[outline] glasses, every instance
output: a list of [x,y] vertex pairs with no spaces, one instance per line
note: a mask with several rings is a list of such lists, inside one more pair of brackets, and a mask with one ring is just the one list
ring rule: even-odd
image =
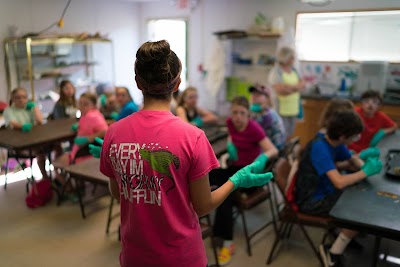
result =
[[362,102],[365,103],[370,103],[376,105],[380,105],[381,101],[379,99],[375,98],[365,98],[367,99],[363,99]]
[[16,100],[23,99],[27,99],[27,95],[16,95],[12,98]]

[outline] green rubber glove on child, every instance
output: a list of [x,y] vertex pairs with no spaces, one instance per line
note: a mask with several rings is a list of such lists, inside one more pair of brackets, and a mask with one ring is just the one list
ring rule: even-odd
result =
[[254,172],[259,174],[264,172],[266,164],[268,160],[268,156],[264,153],[260,154],[253,162],[259,162],[260,164],[256,167],[254,167]]
[[80,137],[76,137],[74,140],[74,143],[77,145],[84,145],[88,143],[89,143],[89,138],[84,136]]
[[102,94],[101,94],[99,98],[100,99],[100,103],[101,107],[106,107],[107,98],[106,95]]
[[118,119],[119,113],[114,111],[114,113],[113,111],[110,115],[111,119],[116,120]]
[[249,165],[245,167],[244,167],[237,172],[231,177],[229,179],[234,185],[234,190],[240,187],[244,188],[248,188],[256,186],[260,186],[264,185],[270,181],[273,177],[273,174],[270,172],[259,174],[255,173],[254,170],[259,168],[260,162],[256,161]]
[[227,151],[229,156],[228,159],[232,161],[237,161],[238,159],[238,155],[236,146],[230,141],[228,141],[227,144]]
[[25,109],[29,111],[33,109],[36,105],[33,101],[28,101],[26,105]]
[[104,140],[98,137],[96,137],[94,141],[101,145],[100,146],[92,144],[89,144],[89,150],[90,154],[91,154],[96,158],[100,158],[101,151]]
[[370,142],[370,147],[374,147],[383,139],[386,134],[384,130],[382,129],[380,129],[372,138]]
[[252,104],[250,107],[250,111],[255,113],[259,113],[263,110],[262,109],[261,105],[257,104]]
[[378,148],[374,147],[370,147],[370,148],[365,149],[360,152],[359,157],[364,161],[365,161],[369,158],[379,158],[380,156],[380,150]]
[[71,130],[75,132],[77,131],[79,127],[79,123],[75,123],[71,126]]
[[23,133],[24,132],[28,132],[31,131],[32,127],[33,127],[32,123],[27,123],[23,124],[21,129]]
[[369,158],[364,164],[361,168],[362,172],[363,170],[367,176],[371,176],[376,174],[380,172],[382,168],[382,163],[379,159],[375,158]]
[[203,119],[202,121],[201,117],[196,117],[191,121],[195,126],[199,127],[202,127],[203,123]]

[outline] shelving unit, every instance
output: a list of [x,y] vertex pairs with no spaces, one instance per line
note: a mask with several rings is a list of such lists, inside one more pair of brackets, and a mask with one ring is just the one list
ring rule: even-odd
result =
[[[58,84],[63,79],[71,80],[77,88],[77,97],[83,92],[89,90],[93,90],[98,83],[114,83],[115,78],[112,41],[104,38],[90,38],[80,39],[73,37],[49,37],[45,38],[35,37],[30,37],[26,38],[8,38],[4,40],[5,64],[8,88],[9,91],[17,87],[24,87],[29,91],[31,99],[39,102],[43,100],[48,100],[50,91],[58,92]],[[45,114],[50,110],[44,110]],[[46,109],[52,109],[51,106]],[[47,103],[50,101],[43,101]]]
[[[228,31],[228,35],[222,35],[218,37],[223,41],[225,49],[226,59],[225,67],[226,71],[226,83],[223,85],[225,90],[220,90],[220,93],[218,97],[218,112],[227,116],[230,104],[229,102],[233,96],[240,95],[248,97],[247,87],[251,84],[259,83],[262,84],[267,84],[268,80],[268,74],[274,65],[277,46],[277,42],[281,34],[267,33],[260,35],[249,35],[245,33],[241,34],[236,33],[230,36]],[[237,81],[232,83],[232,78]]]

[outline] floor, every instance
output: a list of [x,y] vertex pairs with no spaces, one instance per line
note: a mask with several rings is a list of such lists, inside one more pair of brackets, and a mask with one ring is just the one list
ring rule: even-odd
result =
[[[109,198],[103,198],[89,206],[87,210],[89,212],[86,219],[81,218],[79,207],[77,203],[65,202],[60,206],[56,205],[55,198],[45,206],[32,210],[27,208],[24,201],[25,193],[25,181],[24,180],[7,185],[8,189],[0,188],[0,226],[0,265],[10,267],[22,267],[49,266],[68,267],[72,266],[105,267],[119,266],[118,259],[120,248],[117,235],[118,221],[113,221],[111,228],[111,233],[106,235],[105,230]],[[232,267],[247,266],[265,266],[266,257],[272,245],[275,236],[272,226],[259,233],[253,242],[253,256],[249,257],[246,252],[242,229],[241,221],[237,220],[235,227],[235,235],[236,253],[228,266]],[[279,251],[278,255],[271,265],[273,267],[285,266],[300,267],[319,267],[319,263],[306,243],[300,231],[295,227],[289,242],[284,242]],[[364,250],[355,250],[349,249],[346,256],[346,266],[370,266],[372,244],[373,239],[369,236],[365,236],[360,239],[364,246]],[[268,205],[264,204],[249,213],[249,226],[252,230],[256,224],[268,219]],[[400,256],[398,243],[390,244],[385,239],[383,251],[393,254],[393,247],[397,248],[397,255]],[[321,240],[322,232],[318,230],[310,229],[313,239],[317,242]],[[210,263],[214,262],[210,247],[209,240],[205,240],[205,246]],[[399,266],[390,263],[380,262],[378,266]]]

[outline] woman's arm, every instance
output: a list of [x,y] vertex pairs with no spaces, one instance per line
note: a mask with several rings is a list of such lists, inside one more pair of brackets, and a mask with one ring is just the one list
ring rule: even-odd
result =
[[188,122],[185,109],[181,106],[178,106],[176,109],[176,113],[178,117],[182,119],[183,121]]
[[268,137],[264,137],[259,143],[260,146],[265,154],[267,155],[268,159],[274,158],[274,157],[278,156],[278,150],[270,140]]
[[218,121],[218,119],[216,115],[209,111],[201,108],[197,108],[197,111],[204,123],[217,123]]
[[195,211],[200,217],[206,215],[216,208],[227,198],[234,188],[234,184],[229,180],[217,189],[211,192],[209,181],[209,177],[208,174],[198,179],[193,181],[192,180],[189,184],[190,195],[192,204]]

